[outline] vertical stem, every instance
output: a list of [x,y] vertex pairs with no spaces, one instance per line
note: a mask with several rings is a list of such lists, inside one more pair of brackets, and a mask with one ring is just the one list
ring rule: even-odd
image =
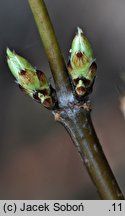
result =
[[57,39],[55,35],[54,29],[51,22],[46,6],[43,0],[29,0],[29,4],[31,8],[33,14],[39,31],[41,39],[43,43],[48,59],[52,73],[56,87],[58,95],[62,98],[62,94],[64,94],[64,90],[66,92],[71,92],[71,88],[67,74],[67,71],[63,57],[62,57],[58,42],[57,43]]

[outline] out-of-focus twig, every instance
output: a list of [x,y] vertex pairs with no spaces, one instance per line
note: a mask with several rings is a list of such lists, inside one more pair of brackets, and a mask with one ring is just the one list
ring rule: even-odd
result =
[[123,97],[120,97],[120,108],[122,113],[125,119],[125,96],[121,96]]

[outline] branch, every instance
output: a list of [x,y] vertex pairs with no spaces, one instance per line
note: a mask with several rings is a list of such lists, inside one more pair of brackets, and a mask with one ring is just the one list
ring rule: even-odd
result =
[[72,96],[71,98],[72,93],[70,84],[69,79],[67,75],[67,69],[58,44],[55,34],[49,15],[45,4],[43,0],[29,0],[29,4],[31,8],[33,14],[38,28],[43,45],[47,55],[51,70],[54,80],[57,91],[57,94],[60,105],[64,106],[64,94],[68,95],[67,96],[65,99],[65,104],[69,103],[69,101],[71,101]]
[[29,4],[33,13],[46,53],[48,58],[53,77],[55,82],[56,88],[59,104],[59,110],[54,111],[55,119],[63,124],[68,131],[72,138],[76,146],[95,185],[102,199],[111,199],[113,200],[124,199],[121,191],[110,168],[98,139],[91,121],[90,111],[86,111],[85,104],[80,104],[75,98],[72,92],[71,87],[67,73],[67,71],[57,40],[55,36],[54,30],[52,25],[48,14],[47,9],[43,0],[29,0]]

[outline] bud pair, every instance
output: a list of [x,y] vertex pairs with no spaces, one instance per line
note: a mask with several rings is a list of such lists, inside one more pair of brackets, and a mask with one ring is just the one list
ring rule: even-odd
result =
[[96,69],[97,69],[91,46],[88,40],[83,34],[82,30],[78,27],[78,30],[76,35],[73,40],[71,47],[70,53],[71,53],[69,61],[67,66],[68,70],[70,76],[74,86],[75,86],[75,90],[78,96],[83,96],[88,93],[90,89],[92,86],[96,73]]
[[44,73],[35,69],[27,60],[18,55],[14,52],[7,48],[7,61],[8,65],[18,84],[21,89],[30,96],[42,104],[46,107],[49,108],[53,107],[54,103],[54,100],[52,96],[52,89],[48,83],[47,79]]

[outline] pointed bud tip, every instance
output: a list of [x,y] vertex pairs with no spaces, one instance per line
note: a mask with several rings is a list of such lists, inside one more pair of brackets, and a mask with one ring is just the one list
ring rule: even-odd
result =
[[83,30],[79,27],[77,27],[77,33],[79,36],[82,32],[83,34]]
[[6,52],[8,56],[11,52],[11,51],[7,46],[6,51]]
[[10,58],[15,54],[7,47],[6,50],[7,57]]
[[11,51],[7,46],[6,51],[6,53],[8,58],[12,58],[16,53],[13,51]]
[[82,29],[79,27],[77,27],[77,31],[75,36],[72,42],[71,49],[71,53],[70,51],[71,55],[78,52],[81,53],[85,52],[86,46],[85,37],[84,37]]

